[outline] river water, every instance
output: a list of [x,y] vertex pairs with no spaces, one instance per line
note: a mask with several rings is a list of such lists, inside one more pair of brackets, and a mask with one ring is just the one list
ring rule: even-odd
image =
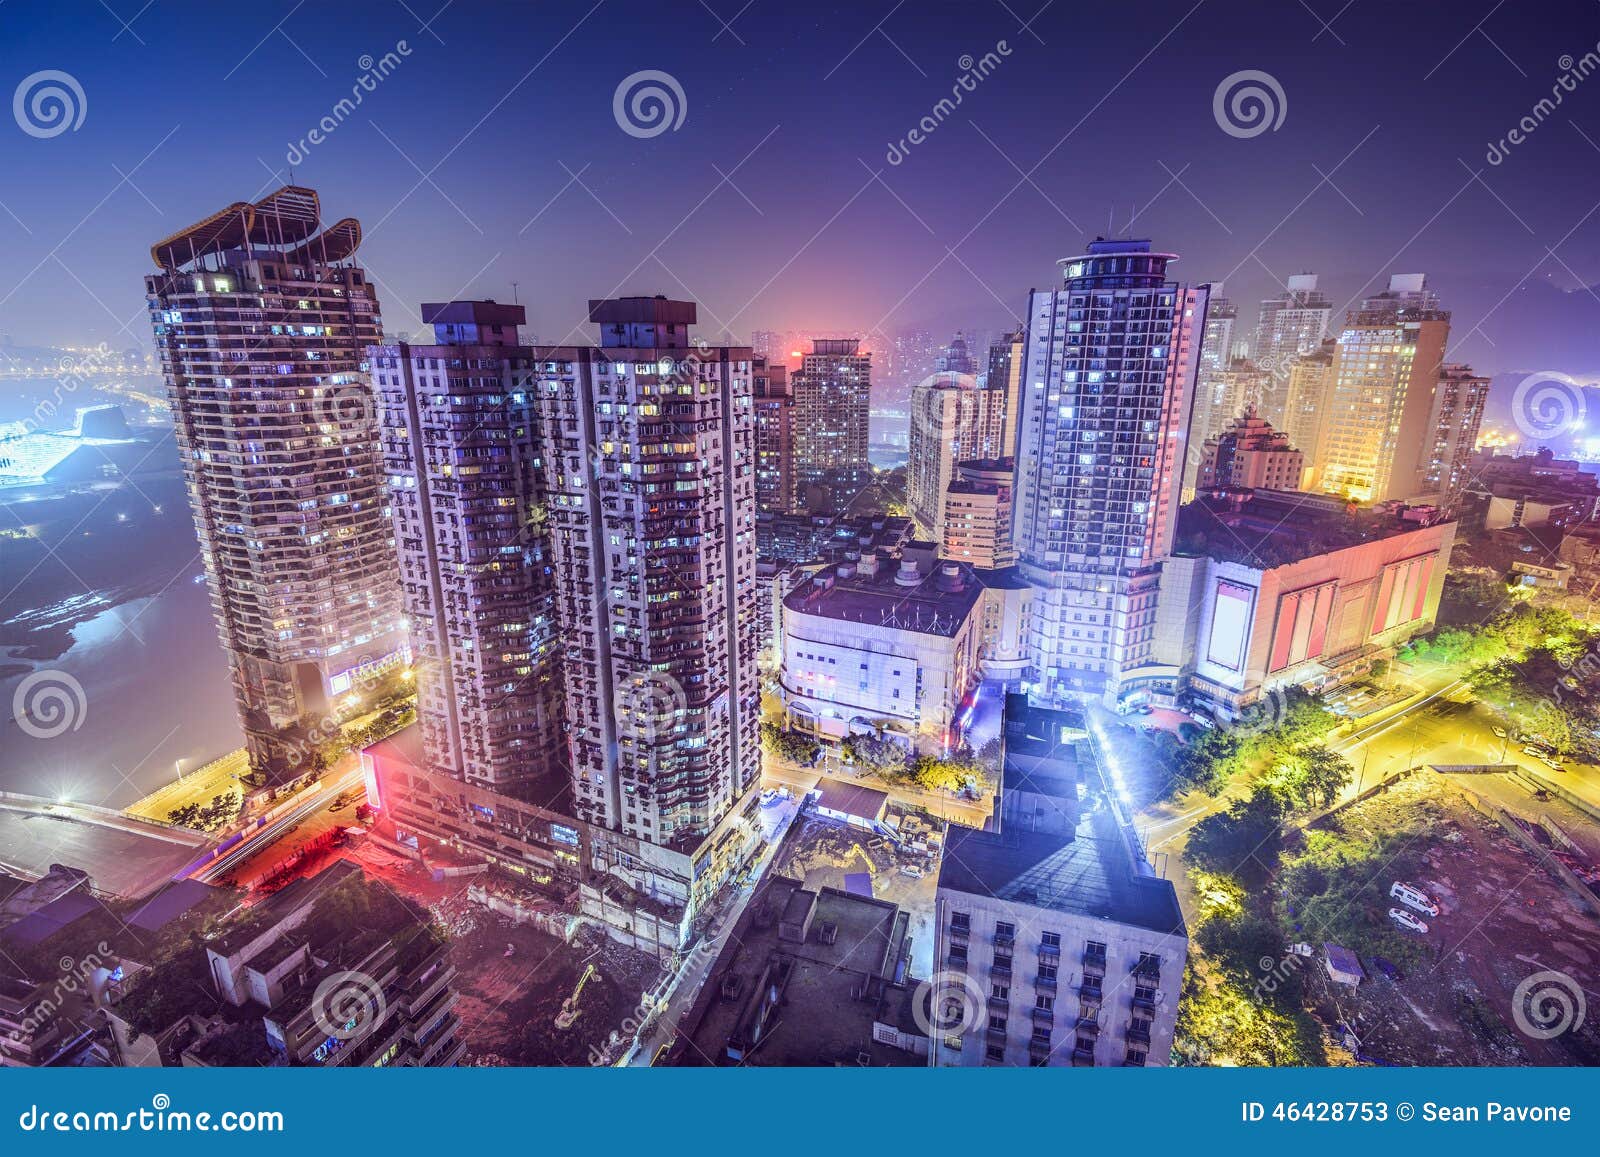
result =
[[[46,739],[29,735],[16,724],[10,709],[24,673],[0,680],[0,704],[6,708],[0,728],[0,789],[121,808],[175,777],[174,760],[183,759],[186,771],[242,745],[226,661],[218,642],[205,586],[184,575],[160,594],[117,605],[75,626],[72,646],[60,659],[31,666],[63,672],[77,681],[84,691],[77,727]],[[28,665],[28,660],[4,656],[4,664]]]

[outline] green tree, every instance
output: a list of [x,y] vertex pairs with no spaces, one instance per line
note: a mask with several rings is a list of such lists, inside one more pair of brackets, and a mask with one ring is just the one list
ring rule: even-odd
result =
[[1283,821],[1288,811],[1288,801],[1282,790],[1269,783],[1258,784],[1250,796],[1235,801],[1225,810],[1208,817],[1196,824],[1189,836],[1186,852],[1188,858],[1200,867],[1228,874],[1236,874],[1252,865],[1259,871],[1270,867],[1277,854]]
[[1280,765],[1278,781],[1301,807],[1329,806],[1353,778],[1353,767],[1344,757],[1325,745],[1315,744],[1294,752]]

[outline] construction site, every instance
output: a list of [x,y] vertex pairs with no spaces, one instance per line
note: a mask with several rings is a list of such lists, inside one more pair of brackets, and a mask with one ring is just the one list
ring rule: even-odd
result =
[[[1600,1024],[1586,1012],[1587,996],[1600,988],[1600,821],[1517,772],[1421,769],[1312,825],[1298,848],[1286,849],[1279,904],[1294,934],[1309,942],[1313,953],[1296,966],[1307,970],[1306,998],[1332,1039],[1360,1063],[1412,1066],[1589,1065],[1600,1063]],[[1397,881],[1417,891],[1433,910],[1414,911],[1394,898]],[[1306,896],[1308,878],[1324,891]]]

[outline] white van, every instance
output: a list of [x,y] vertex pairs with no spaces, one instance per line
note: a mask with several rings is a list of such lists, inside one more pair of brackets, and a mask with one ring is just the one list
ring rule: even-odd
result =
[[1408,907],[1432,917],[1437,917],[1440,911],[1438,907],[1424,892],[1396,880],[1391,886],[1390,897],[1399,900]]

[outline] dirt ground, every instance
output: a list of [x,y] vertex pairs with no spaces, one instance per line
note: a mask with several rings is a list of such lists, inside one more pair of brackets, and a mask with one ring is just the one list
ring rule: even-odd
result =
[[[845,875],[863,873],[871,875],[873,897],[897,904],[911,915],[909,930],[912,941],[912,974],[924,978],[932,973],[934,904],[937,886],[937,861],[930,855],[899,854],[889,840],[877,834],[836,821],[809,815],[799,818],[776,855],[771,872],[802,880],[809,889],[828,887],[846,891]],[[920,878],[902,874],[901,867],[913,866],[923,872]],[[944,824],[933,819],[935,833],[942,837]],[[921,817],[925,824],[932,817]]]
[[[489,1065],[585,1066],[596,1062],[591,1049],[613,1035],[630,1036],[640,1017],[640,998],[660,977],[655,959],[615,943],[588,929],[570,946],[552,936],[471,905],[452,915],[453,955],[459,970],[456,986],[462,1038],[468,1042],[468,1064]],[[577,1015],[559,1025],[564,1013]],[[513,956],[505,956],[507,945],[514,946]]]
[[[1330,983],[1319,967],[1308,990],[1325,1025],[1354,1027],[1363,1059],[1405,1065],[1592,1065],[1600,1062],[1600,922],[1492,817],[1476,809],[1464,785],[1434,773],[1421,773],[1395,783],[1388,791],[1339,813],[1332,821],[1343,834],[1418,832],[1416,845],[1406,849],[1406,861],[1420,853],[1415,881],[1442,909],[1437,917],[1426,917],[1423,960],[1392,980],[1368,963],[1368,978],[1355,990]],[[1543,972],[1564,974],[1568,999],[1589,1005],[1584,1024],[1543,1040],[1520,1029],[1513,1007],[1515,990],[1529,978]],[[1382,872],[1362,894],[1362,900],[1387,913],[1390,872]],[[1545,981],[1532,991],[1553,991]],[[1479,804],[1492,813],[1493,803]]]

